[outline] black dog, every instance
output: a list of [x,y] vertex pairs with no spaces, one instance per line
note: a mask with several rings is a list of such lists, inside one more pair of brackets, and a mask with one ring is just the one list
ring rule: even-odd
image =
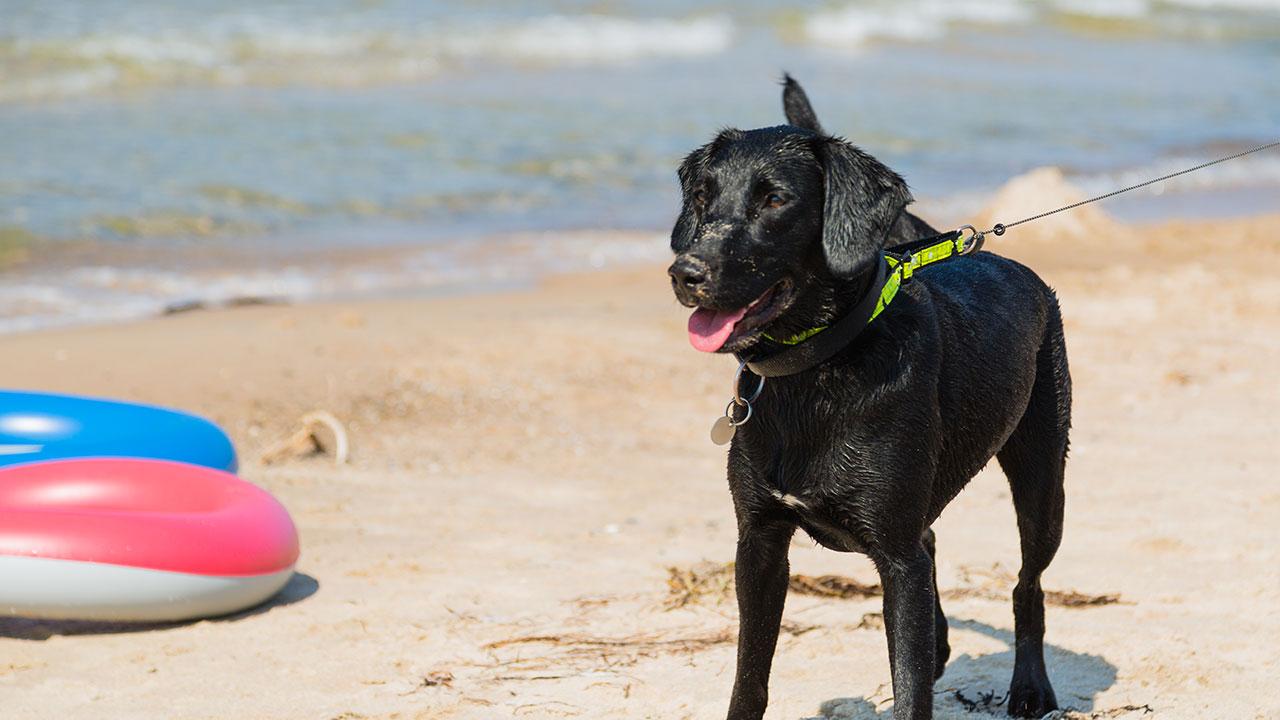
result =
[[[1060,313],[1054,293],[1030,269],[994,254],[979,252],[922,269],[856,337],[810,368],[769,378],[729,450],[728,475],[738,523],[736,577],[740,622],[737,668],[728,717],[760,718],[766,708],[768,679],[788,584],[788,545],[798,526],[827,548],[864,553],[874,561],[882,580],[896,719],[932,717],[932,687],[948,659],[947,624],[937,596],[932,524],[947,504],[994,455],[1009,478],[1021,541],[1022,565],[1013,595],[1017,660],[1008,697],[1009,714],[1036,718],[1057,707],[1043,659],[1044,607],[1039,578],[1059,547],[1063,517],[1063,472],[1068,443],[1070,386]],[[822,132],[802,89],[788,77],[783,99],[790,125],[746,131],[726,130],[687,157],[679,170],[684,204],[672,234],[671,284],[680,303],[696,309],[690,320],[690,339],[700,351],[731,352],[746,360],[767,359],[819,340],[864,303],[881,284],[885,247],[933,235],[937,231],[903,210],[912,198],[902,178],[862,151]],[[746,376],[741,392],[746,397],[764,379]]]

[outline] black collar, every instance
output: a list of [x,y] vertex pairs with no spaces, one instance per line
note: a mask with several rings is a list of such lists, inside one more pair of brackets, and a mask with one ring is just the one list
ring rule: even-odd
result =
[[[876,310],[889,275],[888,260],[881,254],[875,278],[869,285],[863,297],[851,311],[832,325],[796,344],[761,358],[746,359],[746,364],[750,371],[761,377],[778,377],[796,374],[811,369],[831,358],[852,342],[867,326]],[[738,355],[740,362],[746,358]]]

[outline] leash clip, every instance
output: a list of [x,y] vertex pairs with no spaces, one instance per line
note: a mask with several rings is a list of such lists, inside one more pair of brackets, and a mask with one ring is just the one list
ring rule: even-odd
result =
[[976,229],[973,225],[966,224],[959,227],[956,231],[962,233],[967,229],[971,234],[965,239],[965,243],[959,251],[958,255],[969,255],[981,249],[984,241],[985,233]]

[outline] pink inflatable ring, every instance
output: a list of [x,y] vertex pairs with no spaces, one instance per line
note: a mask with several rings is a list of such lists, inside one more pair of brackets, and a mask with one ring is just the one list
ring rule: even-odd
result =
[[108,458],[42,462],[0,469],[0,613],[34,617],[129,621],[173,621],[231,613],[264,602],[288,582],[299,554],[297,532],[286,510],[267,492],[230,474],[213,469],[169,461]]

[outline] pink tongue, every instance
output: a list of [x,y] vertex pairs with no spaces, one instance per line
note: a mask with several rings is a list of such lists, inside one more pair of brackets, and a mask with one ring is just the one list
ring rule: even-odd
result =
[[722,311],[700,308],[694,311],[687,322],[690,342],[695,349],[705,352],[714,352],[720,349],[732,333],[736,323],[744,317],[747,307],[731,311]]

